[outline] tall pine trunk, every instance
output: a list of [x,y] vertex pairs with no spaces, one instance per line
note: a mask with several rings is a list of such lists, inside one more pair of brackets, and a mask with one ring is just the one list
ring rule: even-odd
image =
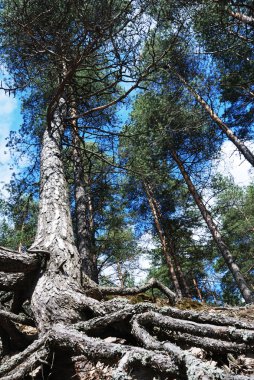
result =
[[176,292],[178,297],[180,298],[182,297],[182,293],[181,289],[176,273],[173,260],[172,253],[170,254],[169,248],[165,232],[162,225],[161,220],[161,214],[154,196],[153,191],[151,185],[147,181],[143,181],[143,184],[148,200],[153,216],[157,232],[161,243],[162,251],[166,261],[171,279]]
[[168,244],[171,245],[172,243],[172,249],[171,247],[170,251],[173,252],[173,260],[177,276],[181,285],[181,288],[183,296],[189,298],[191,297],[190,289],[185,278],[185,276],[183,272],[177,256],[175,246],[172,238],[170,238],[171,242]]
[[210,213],[203,202],[184,167],[183,163],[175,150],[171,150],[172,156],[177,165],[180,170],[183,177],[193,198],[201,213],[208,227],[219,250],[224,259],[226,264],[231,272],[240,291],[246,303],[253,303],[254,297],[238,266],[235,262],[233,257],[227,246],[223,240],[221,234]]
[[[72,156],[74,168],[74,187],[75,209],[75,220],[77,243],[77,247],[81,257],[82,263],[82,269],[84,273],[98,284],[98,276],[97,259],[95,249],[93,229],[93,214],[91,205],[92,203],[90,192],[90,185],[85,178],[85,170],[80,138],[78,132],[77,120],[73,119],[71,123],[73,136],[73,147]],[[72,100],[70,110],[71,117],[75,117],[77,114],[75,101],[73,100],[73,96],[71,96]]]
[[94,281],[98,283],[98,277],[97,260],[96,256],[93,232],[93,217],[92,202],[90,194],[90,185],[85,178],[84,166],[80,146],[79,137],[75,136],[75,146],[73,150],[74,171],[75,183],[74,189],[75,203],[76,231],[77,241],[77,245],[82,261],[82,269],[86,275],[87,275]]
[[[49,258],[45,268],[35,287],[32,298],[32,309],[38,324],[39,331],[46,331],[53,323],[64,321],[67,323],[78,319],[80,305],[75,304],[75,301],[72,295],[74,290],[81,291],[81,262],[79,253],[75,245],[75,242],[71,217],[68,189],[68,185],[64,173],[64,168],[61,156],[61,136],[63,132],[62,119],[64,108],[63,100],[61,106],[55,114],[50,128],[45,129],[42,143],[41,158],[41,181],[38,224],[36,238],[30,250],[45,250],[49,252]],[[61,311],[59,314],[59,307],[61,307]]]

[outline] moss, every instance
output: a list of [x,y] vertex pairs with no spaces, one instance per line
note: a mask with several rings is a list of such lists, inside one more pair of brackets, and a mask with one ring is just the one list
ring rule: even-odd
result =
[[140,293],[140,294],[132,296],[129,297],[130,302],[133,304],[135,304],[145,302],[154,303],[155,301],[156,300],[152,297],[144,293]]
[[207,305],[204,303],[199,302],[191,299],[189,298],[184,298],[177,302],[177,304],[175,305],[178,309],[182,310],[186,310],[190,309],[199,310],[207,308]]

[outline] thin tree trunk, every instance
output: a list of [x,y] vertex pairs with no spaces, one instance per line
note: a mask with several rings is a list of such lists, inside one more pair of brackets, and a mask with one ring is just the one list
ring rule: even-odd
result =
[[197,282],[195,278],[193,278],[193,283],[197,293],[197,295],[200,301],[203,302],[203,300],[201,292],[198,286]]
[[173,259],[177,275],[178,278],[180,282],[182,291],[184,297],[191,298],[191,295],[189,287],[185,279],[185,277],[180,264],[179,262],[176,254],[174,254]]
[[[73,138],[74,147],[73,152],[74,173],[75,181],[74,191],[75,203],[77,246],[82,262],[82,269],[84,273],[98,284],[98,274],[97,263],[93,238],[93,218],[91,206],[91,198],[89,188],[88,190],[89,185],[85,179],[83,156],[81,152],[80,141],[78,134],[77,122],[74,118],[71,123],[74,137]],[[75,103],[73,101],[70,111],[71,117],[73,117],[77,115]]]
[[176,253],[175,243],[173,238],[174,234],[173,228],[172,227],[168,220],[167,223],[167,228],[169,233],[167,233],[167,238],[171,254],[173,258],[174,263],[178,279],[179,279],[182,286],[182,292],[184,296],[190,298],[191,296],[189,287],[187,283],[183,272]]
[[117,261],[117,270],[118,276],[120,283],[120,287],[123,288],[124,288],[124,274],[123,276],[121,265],[119,261]]
[[179,297],[181,298],[182,296],[181,288],[176,275],[172,257],[169,252],[169,248],[167,242],[166,236],[161,223],[160,220],[160,212],[155,202],[155,199],[150,185],[145,181],[143,181],[143,184],[148,200],[154,219],[155,224],[160,240],[163,253],[168,267],[171,279],[172,279],[173,285],[178,296]]
[[248,16],[244,14],[239,12],[235,12],[230,9],[227,10],[229,14],[230,15],[237,20],[240,21],[245,24],[254,26],[254,18],[250,16]]
[[190,192],[204,219],[209,229],[218,248],[224,259],[226,264],[231,272],[240,291],[243,297],[247,303],[251,303],[254,301],[254,297],[241,272],[237,264],[235,263],[231,253],[224,242],[216,224],[215,223],[210,213],[207,209],[197,191],[184,167],[183,163],[180,158],[174,150],[171,150],[172,156],[174,160],[177,164],[182,174]]
[[254,155],[249,149],[233,132],[219,117],[211,108],[207,103],[197,92],[182,76],[169,65],[168,64],[168,68],[173,72],[189,91],[196,99],[200,105],[204,108],[211,118],[218,126],[227,136],[229,139],[237,148],[243,155],[248,162],[253,166],[254,166]]
[[[248,16],[240,12],[234,12],[231,8],[227,7],[226,10],[227,13],[231,16],[239,21],[240,21],[245,24],[253,25],[254,23],[254,18],[252,16]],[[214,0],[215,3],[220,3],[220,0]],[[240,5],[243,5],[244,7],[244,2]],[[233,3],[232,5],[234,5]]]

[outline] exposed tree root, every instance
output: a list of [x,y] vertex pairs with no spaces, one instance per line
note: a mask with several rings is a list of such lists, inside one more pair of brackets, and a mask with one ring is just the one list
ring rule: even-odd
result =
[[25,274],[23,273],[10,273],[0,272],[0,290],[4,291],[7,290],[13,290],[17,289],[24,280],[25,278]]
[[48,351],[46,348],[42,347],[42,348],[37,349],[37,351],[33,353],[25,360],[20,364],[13,369],[8,375],[1,377],[2,380],[16,380],[23,379],[27,373],[28,374],[30,372],[43,362],[48,355]]
[[[0,366],[0,379],[19,379],[46,358],[50,350],[71,350],[72,355],[83,355],[93,362],[99,361],[109,363],[113,369],[112,376],[114,380],[132,379],[132,370],[136,367],[149,368],[163,378],[174,379],[251,379],[251,375],[245,376],[226,372],[223,366],[227,361],[227,354],[232,353],[238,355],[243,353],[247,355],[253,352],[254,344],[254,324],[224,316],[217,317],[213,314],[179,310],[171,307],[158,308],[156,305],[147,303],[131,305],[125,300],[113,300],[105,302],[99,302],[82,294],[70,290],[74,301],[85,307],[92,309],[97,317],[92,317],[86,321],[81,321],[72,325],[61,323],[54,324],[50,330],[21,353],[13,356]],[[29,318],[6,311],[0,311],[0,317],[9,319],[19,323],[30,323]],[[126,344],[113,343],[104,338],[108,335],[119,337],[126,335]],[[208,357],[200,358],[194,355],[191,350],[192,346],[202,348]],[[218,355],[222,356],[218,362]],[[99,304],[101,308],[99,313]]]
[[[62,352],[70,358],[80,356],[91,365],[99,362],[110,370],[110,375],[113,380],[152,379],[157,376],[164,380],[169,379],[217,379],[242,380],[251,379],[254,374],[254,359],[250,358],[254,348],[254,323],[208,312],[185,311],[172,307],[158,307],[152,303],[130,304],[127,299],[122,297],[103,302],[105,295],[133,295],[154,288],[160,289],[173,304],[177,296],[166,287],[154,279],[144,286],[124,289],[100,287],[91,281],[86,281],[87,291],[82,289],[70,279],[59,272],[48,271],[39,278],[35,295],[38,308],[32,306],[40,337],[24,350],[23,348],[30,342],[27,335],[18,331],[19,324],[33,326],[33,317],[25,316],[22,312],[22,302],[19,308],[10,302],[10,298],[16,291],[1,294],[1,299],[6,299],[5,309],[0,311],[2,342],[8,335],[11,343],[21,353],[11,356],[13,348],[5,350],[0,370],[0,378],[7,380],[21,379],[36,369],[38,380],[43,378],[40,368],[50,368],[47,362],[54,352],[61,356]],[[35,253],[23,260],[23,255],[7,251],[5,268],[10,279],[15,275],[33,273],[41,267],[40,257]],[[240,356],[250,366],[230,365],[230,355],[236,363]],[[17,293],[21,300],[29,299],[29,295],[20,294],[17,289]],[[93,293],[97,299],[90,297]],[[105,379],[110,377],[105,375]]]
[[18,354],[14,355],[8,360],[1,364],[0,369],[0,377],[2,380],[3,375],[10,375],[17,367],[22,366],[22,364],[26,362],[29,357],[37,352],[45,345],[47,339],[47,335],[45,335],[34,342],[28,347],[25,350]]
[[[162,379],[228,379],[243,380],[252,378],[251,374],[247,376],[235,373],[227,373],[223,366],[227,361],[227,354],[234,352],[235,356],[242,352],[247,355],[253,352],[254,330],[249,328],[254,326],[226,317],[222,318],[223,325],[213,324],[214,316],[207,314],[205,322],[194,322],[189,319],[197,319],[197,312],[188,312],[188,320],[184,319],[186,312],[170,308],[159,308],[151,304],[140,304],[132,305],[125,303],[119,303],[120,310],[82,322],[71,325],[60,323],[53,325],[50,331],[32,344],[23,352],[12,357],[0,367],[0,379],[19,379],[45,359],[49,351],[64,350],[70,350],[72,355],[83,355],[93,362],[103,362],[112,365],[112,379],[119,380],[135,379],[140,377],[132,377],[133,368],[139,368],[159,374]],[[114,343],[105,338],[108,332],[120,336],[123,328],[127,340],[126,344]],[[192,352],[191,346],[203,348],[206,357],[200,358]],[[115,310],[115,302],[104,302],[105,308],[109,308],[111,304]],[[172,313],[176,313],[182,318],[170,317]],[[226,320],[230,321],[231,325],[226,325]],[[234,327],[241,324],[241,328]],[[220,353],[220,360],[217,359]]]
[[32,318],[27,317],[23,315],[18,315],[14,313],[3,310],[0,310],[0,321],[2,317],[3,318],[6,318],[15,322],[26,325],[30,326],[34,326],[35,324]]
[[24,273],[33,271],[39,268],[41,263],[41,256],[39,253],[26,255],[28,254],[20,254],[19,252],[13,251],[10,250],[2,247],[0,247],[0,266],[2,271],[15,273],[20,272]]

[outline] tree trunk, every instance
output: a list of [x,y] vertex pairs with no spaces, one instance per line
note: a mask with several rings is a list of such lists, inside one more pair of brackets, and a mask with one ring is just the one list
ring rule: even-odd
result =
[[231,253],[224,242],[220,233],[210,213],[206,208],[202,200],[197,191],[184,167],[183,163],[180,158],[174,150],[171,150],[172,156],[179,168],[191,194],[203,217],[209,229],[218,248],[224,259],[226,264],[231,272],[240,291],[246,303],[251,303],[254,301],[254,297],[241,272],[237,264],[235,263]]
[[117,261],[117,270],[118,278],[120,282],[120,287],[123,288],[124,288],[124,279],[125,281],[124,275],[122,271],[122,269],[121,265],[119,261]]
[[252,16],[248,16],[242,13],[238,12],[234,12],[230,9],[227,9],[228,14],[230,15],[235,19],[242,22],[243,23],[249,25],[254,25],[254,18]]
[[184,85],[189,91],[196,99],[200,105],[204,108],[211,118],[226,135],[229,139],[243,155],[248,162],[253,166],[254,166],[254,156],[253,154],[249,149],[233,132],[219,117],[211,108],[207,103],[196,91],[182,76],[169,65],[168,64],[168,69],[172,70],[172,71]]
[[186,280],[180,264],[176,253],[175,242],[173,236],[174,236],[174,232],[172,227],[169,221],[167,221],[166,224],[167,234],[167,238],[170,251],[173,258],[174,264],[176,270],[177,276],[181,285],[182,293],[185,297],[190,298],[191,296],[190,290]]
[[92,222],[93,218],[91,206],[90,185],[85,179],[85,172],[83,156],[81,145],[81,141],[79,136],[77,120],[75,118],[77,114],[77,109],[73,94],[72,95],[73,90],[70,87],[70,97],[71,101],[70,112],[71,119],[71,123],[73,138],[73,147],[72,156],[74,168],[74,187],[75,209],[75,222],[77,242],[77,246],[82,262],[82,269],[85,274],[98,284],[98,275],[97,260],[94,241]]
[[197,295],[200,301],[203,302],[202,294],[198,286],[197,282],[195,278],[193,278],[193,283],[197,293]]
[[181,287],[182,293],[184,297],[191,298],[190,288],[189,287],[185,278],[185,276],[183,272],[177,256],[176,253],[173,255],[173,259],[176,270],[177,276],[181,285]]
[[183,297],[182,296],[180,285],[177,278],[174,266],[172,253],[174,252],[169,253],[169,247],[167,241],[166,235],[162,226],[161,221],[161,214],[155,199],[151,186],[147,181],[143,181],[143,184],[148,200],[153,216],[158,235],[159,235],[160,240],[162,249],[169,271],[172,282],[176,292],[179,298]]
[[30,250],[39,249],[50,251],[49,270],[58,272],[59,270],[80,283],[80,258],[75,245],[69,202],[68,186],[65,178],[63,165],[61,157],[61,136],[63,129],[61,122],[61,116],[57,114],[50,130],[45,130],[42,143],[41,160],[40,198],[37,231],[35,240]]
[[[32,296],[32,308],[40,331],[44,331],[58,321],[70,321],[78,317],[78,312],[72,297],[72,289],[77,289],[81,288],[81,262],[79,253],[75,245],[69,202],[68,187],[65,177],[63,163],[61,159],[61,134],[63,133],[62,118],[64,110],[64,101],[62,101],[61,106],[55,115],[54,122],[52,122],[50,130],[46,129],[43,136],[41,156],[41,178],[39,212],[37,231],[35,241],[30,250],[45,250],[49,252],[50,256],[48,261],[46,270],[42,275],[38,281]],[[59,314],[59,303],[62,306]]]
[[75,183],[74,187],[75,199],[75,208],[77,245],[82,261],[82,268],[85,274],[89,276],[94,281],[98,284],[98,277],[97,260],[95,250],[93,232],[93,223],[92,202],[90,194],[90,184],[85,179],[85,172],[80,145],[79,137],[77,135],[74,137],[75,145],[73,151],[74,173]]

